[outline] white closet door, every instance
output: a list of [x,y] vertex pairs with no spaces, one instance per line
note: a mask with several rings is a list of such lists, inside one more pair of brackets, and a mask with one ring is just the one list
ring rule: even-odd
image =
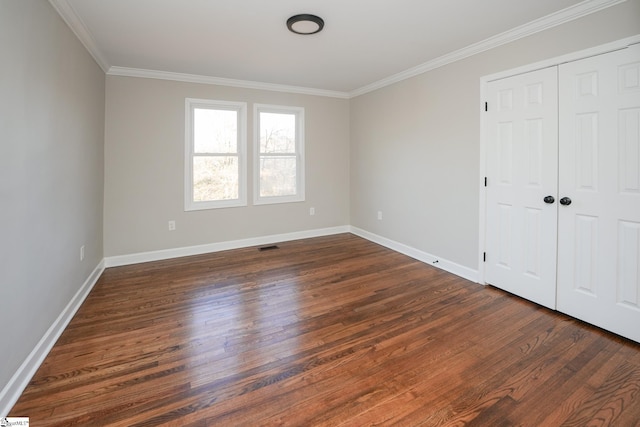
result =
[[550,308],[555,308],[556,300],[557,202],[545,197],[557,198],[558,154],[557,68],[553,67],[491,82],[487,85],[488,96],[487,128],[487,190],[486,259],[485,282]]
[[640,46],[636,45],[626,49],[566,64],[560,66],[560,142],[559,159],[560,163],[559,196],[566,199],[559,209],[558,264],[558,310],[621,335],[640,342]]

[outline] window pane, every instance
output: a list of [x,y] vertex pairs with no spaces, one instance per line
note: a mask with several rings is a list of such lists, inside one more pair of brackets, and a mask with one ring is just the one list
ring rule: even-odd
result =
[[193,202],[223,200],[231,200],[239,198],[238,190],[239,188],[238,158],[235,156],[218,156],[212,157],[198,156],[193,159]]
[[296,149],[295,142],[296,118],[295,114],[279,113],[270,113],[260,112],[260,153],[295,153]]
[[202,109],[196,108],[193,113],[194,121],[194,153],[237,153],[237,112],[228,110]]
[[285,156],[281,157],[264,157],[260,159],[260,197],[268,197],[296,195],[296,160],[295,156]]

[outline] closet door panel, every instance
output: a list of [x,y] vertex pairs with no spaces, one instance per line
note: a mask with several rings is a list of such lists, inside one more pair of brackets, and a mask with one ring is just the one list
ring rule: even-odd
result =
[[640,341],[640,46],[633,46],[626,49],[561,65],[559,71],[559,198],[569,198],[558,208],[558,249],[557,306],[558,310],[634,340]]
[[[487,142],[487,199],[486,260],[485,281],[490,284],[550,308],[555,308],[556,280],[557,181],[557,68],[553,67],[488,83]],[[550,203],[544,201],[546,196],[552,196],[555,200]]]

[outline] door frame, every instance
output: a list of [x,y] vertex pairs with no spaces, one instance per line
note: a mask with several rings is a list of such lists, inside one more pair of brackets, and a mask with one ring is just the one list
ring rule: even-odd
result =
[[479,235],[478,266],[478,280],[480,284],[486,285],[484,255],[486,248],[486,225],[487,217],[486,190],[485,185],[487,153],[486,149],[487,143],[486,139],[487,123],[485,108],[487,89],[487,84],[492,81],[562,64],[627,48],[631,45],[640,43],[640,35],[626,38],[556,57],[481,77],[480,82],[480,162],[478,182],[479,194]]

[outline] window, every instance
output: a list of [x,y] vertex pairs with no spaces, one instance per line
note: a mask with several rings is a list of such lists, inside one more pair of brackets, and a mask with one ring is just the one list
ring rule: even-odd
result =
[[246,206],[246,103],[229,102],[193,99],[186,98],[185,171],[185,210],[194,210],[240,206]]
[[260,204],[304,201],[304,108],[266,105],[254,105],[254,148],[255,152],[254,165],[254,204]]

